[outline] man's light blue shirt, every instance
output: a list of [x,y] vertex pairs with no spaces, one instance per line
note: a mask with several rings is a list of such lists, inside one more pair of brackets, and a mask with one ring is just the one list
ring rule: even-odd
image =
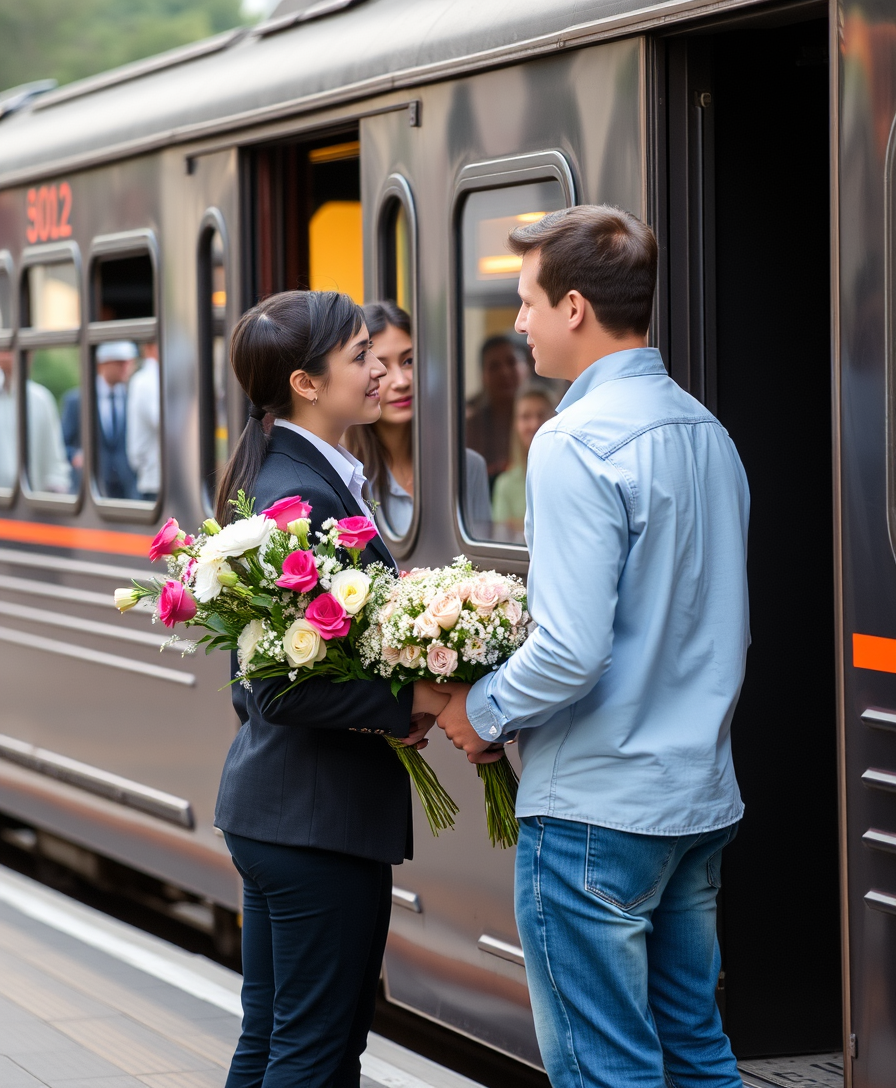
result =
[[530,553],[529,609],[538,627],[511,660],[470,689],[466,712],[480,736],[496,742],[518,729],[523,770],[517,804],[517,816],[546,815],[640,833],[672,835],[709,831],[736,822],[743,810],[731,757],[730,726],[741,687],[749,639],[746,559],[749,495],[745,474],[732,440],[711,413],[671,380],[656,349],[618,351],[593,363],[570,387],[555,416],[538,431],[528,455],[526,537]]

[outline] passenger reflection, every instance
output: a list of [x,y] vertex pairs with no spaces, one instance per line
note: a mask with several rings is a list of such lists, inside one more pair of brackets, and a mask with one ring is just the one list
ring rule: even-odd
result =
[[127,392],[127,412],[126,445],[128,462],[136,475],[137,497],[144,501],[156,501],[160,486],[160,375],[157,343],[146,343],[142,348],[143,360],[142,365],[131,377]]
[[492,510],[496,539],[516,543],[524,543],[523,529],[526,511],[526,468],[529,449],[538,429],[555,414],[555,405],[552,397],[546,389],[536,386],[524,387],[518,394],[515,403],[511,449],[510,466],[496,478],[493,491]]
[[[346,445],[362,462],[377,509],[376,520],[393,536],[402,538],[410,529],[414,505],[413,396],[414,363],[410,316],[391,301],[377,301],[364,306],[365,321],[373,344],[373,352],[387,369],[379,384],[381,415],[376,423],[351,428],[345,439]],[[485,459],[473,450],[467,449],[465,453],[466,520],[473,535],[487,537],[490,532],[490,503]]]
[[[29,379],[26,386],[29,482],[32,490],[60,494],[69,493],[72,482],[71,469],[66,458],[59,414],[55,398],[48,388]],[[15,485],[18,465],[18,425],[14,381],[14,354],[3,349],[0,353],[0,487],[11,489]]]
[[466,440],[469,446],[480,453],[486,460],[489,481],[508,468],[514,401],[518,388],[529,372],[524,355],[510,337],[502,334],[489,337],[482,346],[480,355],[482,384],[481,392],[468,402]]
[[[136,345],[129,341],[118,341],[100,345],[96,350],[96,370],[95,389],[97,420],[97,484],[102,495],[109,498],[132,499],[137,498],[137,478],[127,458],[127,414],[128,382],[138,355]],[[78,413],[80,417],[80,391],[77,391]],[[80,426],[77,434],[80,440]]]

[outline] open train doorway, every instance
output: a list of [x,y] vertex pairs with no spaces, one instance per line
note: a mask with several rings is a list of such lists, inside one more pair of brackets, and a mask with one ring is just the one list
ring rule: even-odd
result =
[[744,687],[733,726],[734,759],[747,810],[737,839],[726,853],[719,913],[724,975],[719,995],[727,1030],[740,1060],[816,1054],[814,1072],[772,1061],[745,1065],[778,1083],[838,1083],[842,1034],[838,854],[832,481],[828,25],[823,6],[778,10],[772,23],[746,18],[667,38],[657,47],[658,146],[665,155],[666,184],[658,190],[658,220],[664,255],[659,334],[674,377],[708,404],[733,436],[745,464],[752,496],[749,560],[752,641]]

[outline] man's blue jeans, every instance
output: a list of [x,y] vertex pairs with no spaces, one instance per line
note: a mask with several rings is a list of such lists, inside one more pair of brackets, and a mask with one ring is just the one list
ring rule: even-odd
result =
[[716,934],[716,905],[722,848],[735,836],[736,824],[718,831],[674,837],[635,834],[557,818],[529,817],[522,819],[516,865],[516,917],[523,947],[539,1045],[552,1088],[743,1088],[714,998],[721,959]]

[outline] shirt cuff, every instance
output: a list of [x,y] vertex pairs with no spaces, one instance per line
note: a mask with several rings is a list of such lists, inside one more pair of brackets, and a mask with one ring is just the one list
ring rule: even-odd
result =
[[490,689],[495,673],[479,680],[469,691],[466,700],[466,714],[474,729],[482,739],[494,743],[500,741],[504,726],[501,715],[490,696]]

